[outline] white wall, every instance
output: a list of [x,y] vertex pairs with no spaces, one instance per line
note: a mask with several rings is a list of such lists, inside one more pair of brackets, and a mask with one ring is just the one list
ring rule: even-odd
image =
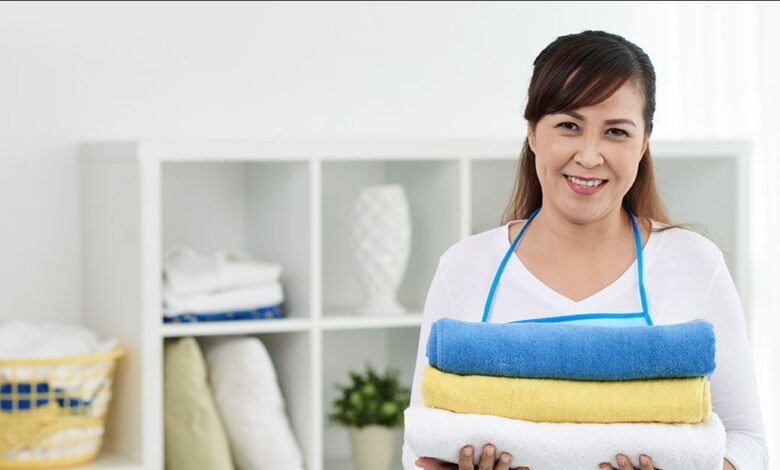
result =
[[[501,4],[381,4],[181,6],[4,6],[0,8],[0,205],[4,223],[0,234],[0,321],[16,318],[78,321],[80,314],[78,142],[85,140],[155,138],[414,137],[506,137],[525,131],[521,113],[534,56],[557,35],[594,27],[627,35],[651,55],[662,78],[664,73],[668,7],[653,4]],[[658,116],[658,134],[666,127],[663,117],[672,113],[672,102],[660,98]]]

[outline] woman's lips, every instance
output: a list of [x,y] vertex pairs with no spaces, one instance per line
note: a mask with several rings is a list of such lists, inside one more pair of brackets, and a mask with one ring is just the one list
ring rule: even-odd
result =
[[578,194],[583,195],[591,195],[595,194],[601,190],[607,183],[608,185],[608,180],[604,180],[603,183],[597,186],[588,187],[579,185],[571,181],[568,176],[564,175],[564,179],[571,189]]

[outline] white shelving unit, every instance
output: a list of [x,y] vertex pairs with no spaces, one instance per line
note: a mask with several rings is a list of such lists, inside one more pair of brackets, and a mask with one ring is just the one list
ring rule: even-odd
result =
[[[103,455],[90,469],[160,469],[164,466],[162,343],[173,336],[250,335],[260,337],[271,353],[294,430],[310,470],[349,469],[349,447],[346,430],[325,424],[335,392],[333,383],[346,381],[347,370],[362,368],[367,360],[380,369],[390,365],[400,370],[404,381],[411,384],[423,304],[439,256],[457,240],[498,225],[512,188],[521,141],[185,142],[141,142],[86,143],[83,147],[83,246],[84,324],[102,335],[119,337],[130,351],[119,366]],[[163,250],[174,244],[188,244],[200,250],[237,249],[248,251],[259,259],[282,263],[288,319],[163,326],[160,315],[161,261]],[[740,230],[747,222],[746,162],[752,148],[744,142],[652,142],[658,185],[675,221],[698,223],[723,249],[741,292],[747,293],[747,246]],[[411,257],[398,297],[409,310],[408,315],[371,318],[354,315],[354,306],[361,301],[361,289],[351,270],[347,241],[349,208],[361,185],[382,182],[403,184],[410,202],[413,232]]]

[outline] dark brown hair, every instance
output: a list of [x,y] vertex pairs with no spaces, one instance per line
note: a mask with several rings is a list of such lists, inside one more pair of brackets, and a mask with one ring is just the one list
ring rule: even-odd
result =
[[[642,49],[620,36],[606,32],[588,30],[580,33],[561,36],[551,43],[537,56],[528,90],[528,101],[523,115],[533,129],[544,115],[551,114],[597,104],[607,99],[625,83],[631,81],[645,98],[643,113],[647,138],[652,132],[655,107],[656,78],[653,66],[648,56]],[[656,188],[649,144],[639,164],[635,181],[623,199],[623,205],[629,207],[639,221],[652,219],[670,226],[656,229],[660,231],[684,225],[671,225],[667,211]],[[535,166],[535,155],[525,138],[512,196],[502,218],[502,225],[511,220],[527,219],[531,213],[542,205],[542,190]]]

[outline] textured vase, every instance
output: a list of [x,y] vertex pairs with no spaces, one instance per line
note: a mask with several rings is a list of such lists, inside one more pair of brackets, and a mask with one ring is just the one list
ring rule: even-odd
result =
[[405,313],[405,309],[396,301],[396,292],[405,274],[410,251],[411,228],[410,211],[404,188],[400,185],[375,185],[364,187],[360,192],[352,207],[351,220],[351,247],[354,265],[365,294],[365,301],[357,312],[369,315],[396,314]]
[[395,448],[395,429],[383,426],[374,425],[361,428],[349,427],[352,449],[352,459],[355,470],[389,470],[392,463],[393,455]]

